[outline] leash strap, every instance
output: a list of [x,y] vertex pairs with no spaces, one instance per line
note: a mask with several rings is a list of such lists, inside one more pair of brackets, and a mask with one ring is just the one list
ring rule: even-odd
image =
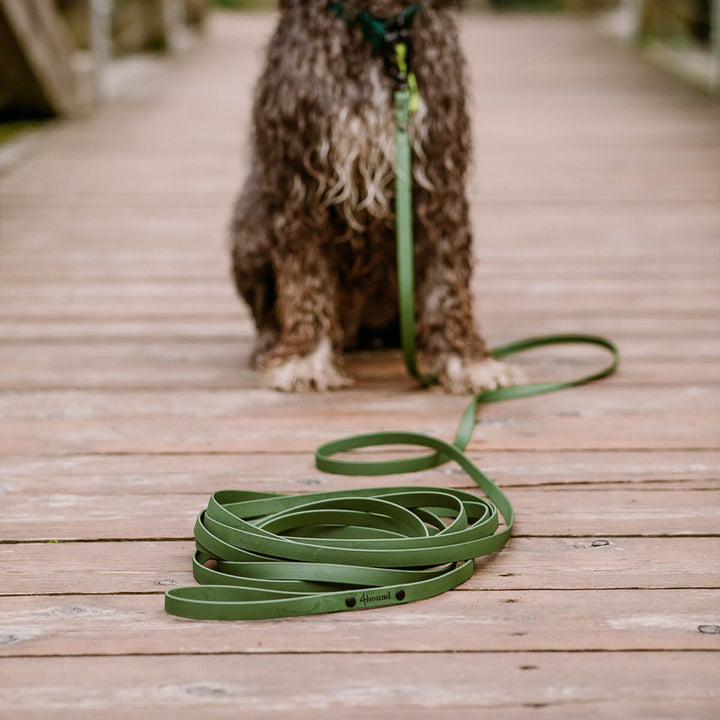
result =
[[[200,585],[168,589],[164,609],[173,615],[204,620],[248,620],[347,611],[401,604],[438,595],[468,580],[473,575],[474,559],[503,548],[512,533],[514,513],[508,497],[464,453],[475,426],[478,408],[484,404],[534,396],[588,383],[612,374],[619,364],[619,352],[613,343],[603,337],[580,334],[563,334],[528,338],[491,349],[492,358],[499,359],[539,347],[560,344],[590,344],[610,351],[613,360],[599,371],[573,380],[519,385],[476,393],[463,414],[453,443],[422,434],[410,432],[379,432],[342,438],[321,445],[315,452],[316,466],[324,472],[354,476],[378,476],[422,471],[454,460],[484,493],[485,497],[449,488],[402,486],[292,495],[234,490],[216,491],[196,521],[193,575]],[[416,361],[412,215],[412,177],[409,117],[412,92],[408,82],[395,93],[396,131],[396,201],[399,298],[403,357],[410,373],[424,384],[436,383],[436,377],[420,374]],[[381,446],[419,447],[431,452],[382,462],[335,457],[349,451]],[[400,70],[404,51],[396,48]]]

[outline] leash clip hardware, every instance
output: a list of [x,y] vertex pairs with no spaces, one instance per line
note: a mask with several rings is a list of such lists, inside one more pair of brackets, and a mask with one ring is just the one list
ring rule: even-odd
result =
[[412,42],[407,30],[396,31],[387,34],[381,50],[386,72],[394,83],[396,91],[411,90],[410,71],[412,52]]
[[363,34],[375,53],[383,58],[386,72],[395,85],[395,91],[409,91],[411,95],[411,111],[417,109],[418,101],[417,83],[414,74],[410,71],[412,52],[412,42],[410,30],[414,20],[420,9],[419,5],[415,3],[396,15],[388,18],[378,18],[366,10],[358,10],[351,0],[328,0],[327,9],[342,19],[350,26],[359,26]]

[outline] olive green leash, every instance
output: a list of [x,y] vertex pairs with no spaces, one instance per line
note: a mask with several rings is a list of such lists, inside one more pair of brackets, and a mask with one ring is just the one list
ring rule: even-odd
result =
[[[494,348],[490,351],[495,360],[543,346],[568,343],[599,346],[611,352],[612,361],[598,372],[570,381],[526,384],[483,391],[475,395],[463,414],[453,443],[422,434],[410,432],[379,432],[343,438],[323,444],[315,451],[316,467],[328,473],[356,476],[392,475],[426,470],[454,460],[486,496],[449,488],[425,487],[384,487],[294,495],[234,490],[215,491],[196,521],[193,575],[200,585],[170,589],[165,596],[165,610],[174,615],[205,620],[247,620],[355,610],[401,604],[439,595],[472,577],[475,559],[503,548],[513,529],[513,508],[506,494],[463,453],[473,433],[479,405],[533,396],[588,383],[610,375],[618,367],[619,353],[614,344],[603,337],[579,334],[564,334],[529,338]],[[399,300],[403,354],[409,372],[424,384],[436,383],[436,378],[419,373],[416,361],[412,215],[412,174],[409,117],[416,93],[405,64],[407,50],[400,42],[396,48],[398,66],[405,78],[395,93],[396,131],[396,203]],[[339,458],[335,456],[357,449],[378,447],[415,446],[431,451],[422,455],[379,461]]]

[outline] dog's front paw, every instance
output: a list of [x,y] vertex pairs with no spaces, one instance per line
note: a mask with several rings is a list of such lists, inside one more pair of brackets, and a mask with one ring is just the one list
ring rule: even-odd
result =
[[352,380],[343,374],[336,366],[331,345],[328,339],[322,339],[313,352],[303,356],[293,355],[283,358],[275,357],[270,353],[265,363],[263,382],[265,386],[281,391],[292,392],[322,391],[342,388],[352,384]]
[[455,355],[449,355],[444,361],[438,375],[439,382],[446,391],[457,394],[472,393],[524,383],[524,375],[515,365],[487,358],[481,360],[465,358]]

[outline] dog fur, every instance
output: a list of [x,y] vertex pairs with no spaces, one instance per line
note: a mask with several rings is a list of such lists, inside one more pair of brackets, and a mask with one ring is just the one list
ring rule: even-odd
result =
[[[231,237],[234,277],[239,293],[250,308],[258,331],[254,362],[263,372],[266,385],[282,390],[322,390],[342,387],[350,382],[343,371],[342,351],[374,335],[397,336],[397,288],[395,252],[393,83],[362,31],[328,10],[326,0],[280,0],[280,19],[268,47],[265,65],[256,88],[250,170],[234,209]],[[437,375],[442,385],[451,392],[477,391],[517,381],[513,367],[491,360],[474,322],[470,283],[472,267],[471,234],[465,184],[472,139],[466,105],[464,61],[448,0],[419,0],[420,10],[411,28],[414,70],[422,101],[411,122],[416,284],[416,332],[421,369]],[[386,18],[407,7],[396,0],[357,0],[352,6]]]

